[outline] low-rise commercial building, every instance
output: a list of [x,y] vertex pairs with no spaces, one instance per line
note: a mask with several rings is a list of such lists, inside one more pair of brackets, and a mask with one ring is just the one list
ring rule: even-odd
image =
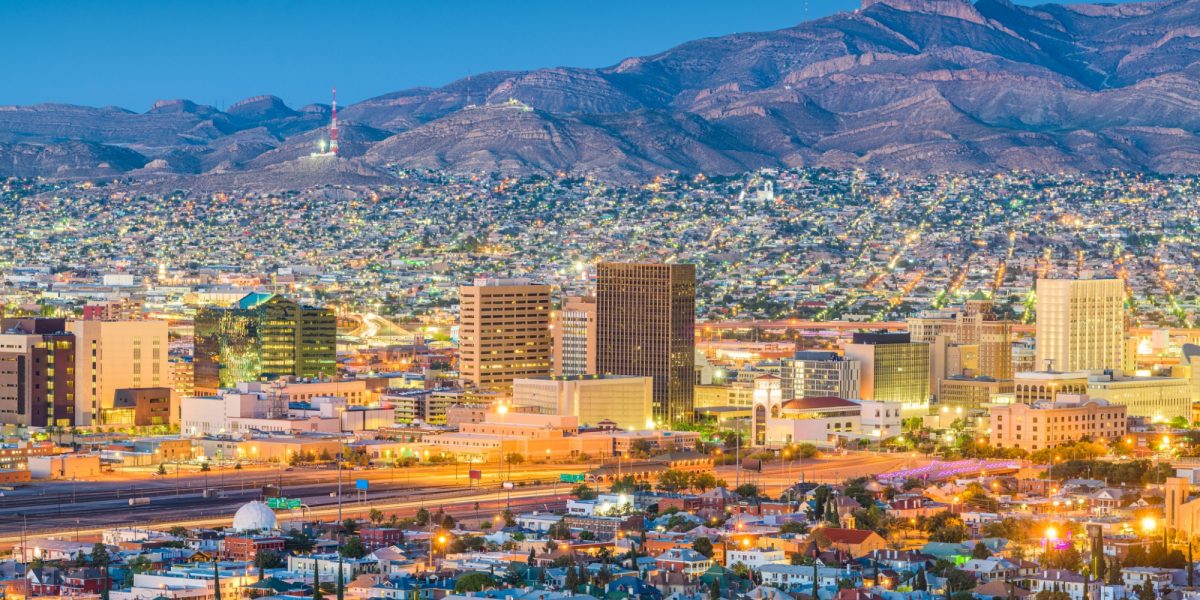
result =
[[1126,407],[1128,415],[1146,417],[1155,420],[1170,420],[1177,417],[1191,418],[1192,385],[1187,379],[1167,377],[1119,377],[1110,372],[1090,376],[1087,383],[1087,392],[1090,397],[1104,399],[1113,404],[1118,404]]
[[525,407],[533,407],[543,414],[569,415],[577,417],[580,424],[595,426],[607,422],[623,429],[639,429],[653,426],[652,400],[653,388],[653,379],[648,377],[613,375],[581,375],[577,376],[557,376],[516,379],[513,383],[513,404]]
[[1053,402],[1044,401],[1031,404],[1016,403],[1004,405],[993,405],[990,409],[991,444],[996,447],[1017,448],[1032,451],[1043,449],[1086,438],[1095,439],[1114,439],[1124,435],[1127,428],[1125,407],[1078,394],[1057,394],[1058,400]]

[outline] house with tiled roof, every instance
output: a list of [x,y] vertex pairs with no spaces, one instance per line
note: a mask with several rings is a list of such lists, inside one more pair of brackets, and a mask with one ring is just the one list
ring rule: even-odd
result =
[[821,535],[830,542],[831,548],[843,551],[855,558],[867,555],[877,550],[884,550],[887,546],[886,540],[878,534],[871,530],[851,529],[828,527],[823,527],[813,532],[813,536]]
[[1032,595],[1032,593],[1014,584],[999,580],[994,580],[978,586],[971,590],[971,594],[978,600],[1023,600]]

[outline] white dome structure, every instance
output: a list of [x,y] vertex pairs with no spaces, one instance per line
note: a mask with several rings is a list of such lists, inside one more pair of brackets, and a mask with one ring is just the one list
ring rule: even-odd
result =
[[251,501],[238,509],[234,516],[232,529],[240,532],[261,530],[266,531],[276,529],[276,514],[263,503],[256,501]]

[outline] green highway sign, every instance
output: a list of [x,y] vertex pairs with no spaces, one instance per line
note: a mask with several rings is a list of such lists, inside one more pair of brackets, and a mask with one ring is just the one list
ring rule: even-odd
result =
[[560,476],[560,482],[567,483],[577,483],[585,481],[585,476],[581,474],[575,474],[561,473]]
[[295,510],[301,508],[301,499],[290,499],[281,497],[267,498],[267,506],[272,509],[280,509]]

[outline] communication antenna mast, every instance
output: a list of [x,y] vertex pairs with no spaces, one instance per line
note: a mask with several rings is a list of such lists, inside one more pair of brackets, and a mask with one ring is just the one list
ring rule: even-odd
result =
[[336,87],[332,87],[332,115],[329,135],[330,133],[330,145],[329,150],[331,154],[336,155],[338,154],[338,127],[337,114],[336,91]]
[[283,393],[284,382],[278,379],[271,382],[268,395],[269,405],[269,418],[275,419],[285,417],[287,410],[287,394]]

